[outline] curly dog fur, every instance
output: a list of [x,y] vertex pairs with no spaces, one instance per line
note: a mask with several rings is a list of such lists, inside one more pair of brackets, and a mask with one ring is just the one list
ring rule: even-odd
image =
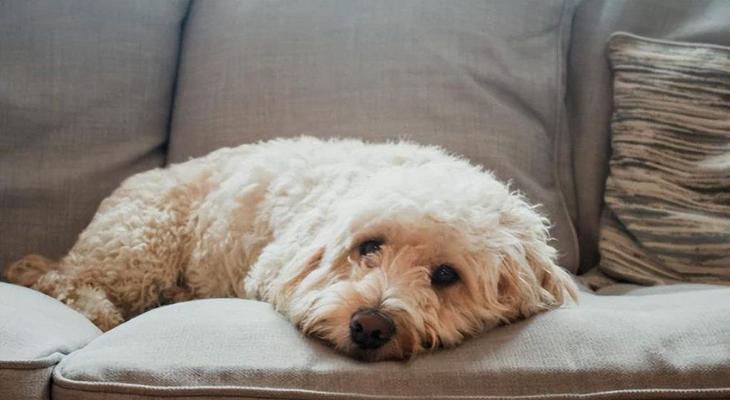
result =
[[[222,149],[197,159],[132,176],[101,204],[94,218],[68,254],[57,263],[32,254],[6,268],[7,280],[45,292],[84,314],[104,331],[155,306],[193,299],[215,297],[251,298],[269,302],[306,334],[322,338],[349,355],[367,360],[401,359],[431,348],[454,345],[478,332],[561,305],[575,290],[569,275],[555,264],[556,251],[548,244],[548,223],[523,197],[495,179],[492,174],[438,148],[406,143],[368,144],[355,140],[321,140],[305,137]],[[378,344],[358,342],[353,329],[364,329],[353,317],[363,310],[377,311],[377,322],[391,331],[387,337],[373,329]],[[372,316],[365,316],[362,323],[371,323]]]

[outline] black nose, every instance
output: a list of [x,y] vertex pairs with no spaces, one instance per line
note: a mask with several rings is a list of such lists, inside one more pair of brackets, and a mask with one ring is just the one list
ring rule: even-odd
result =
[[395,332],[395,325],[389,318],[376,310],[372,309],[364,309],[353,314],[350,324],[350,332],[353,342],[362,349],[377,349],[389,341]]

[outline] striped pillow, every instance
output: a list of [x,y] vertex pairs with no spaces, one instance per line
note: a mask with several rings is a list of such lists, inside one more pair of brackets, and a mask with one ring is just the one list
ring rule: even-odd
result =
[[601,259],[600,270],[610,277],[641,284],[661,284],[679,281],[730,284],[730,48],[710,45],[659,41],[618,32],[609,40],[609,57],[614,75],[614,111],[612,119],[612,152],[609,176],[606,183],[604,216],[602,221],[600,245]]

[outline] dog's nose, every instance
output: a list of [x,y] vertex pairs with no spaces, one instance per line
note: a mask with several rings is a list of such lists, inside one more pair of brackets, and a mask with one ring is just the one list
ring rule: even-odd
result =
[[350,332],[353,342],[362,349],[377,349],[389,341],[395,332],[395,325],[389,318],[376,310],[372,309],[366,309],[357,312],[352,316],[350,324]]

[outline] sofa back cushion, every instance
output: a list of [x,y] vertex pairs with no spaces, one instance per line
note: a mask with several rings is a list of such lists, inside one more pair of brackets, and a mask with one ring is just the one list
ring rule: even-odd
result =
[[581,271],[585,271],[595,266],[598,260],[599,223],[603,206],[603,198],[610,154],[610,118],[612,110],[611,79],[606,51],[608,38],[613,32],[624,31],[654,38],[730,46],[730,8],[725,0],[647,0],[643,1],[621,0],[585,0],[578,6],[574,17],[568,73],[568,102],[569,124],[575,179],[578,218],[577,231],[580,239]]
[[187,8],[187,1],[137,2],[106,0],[93,2],[70,0],[61,2],[45,1],[18,1],[0,2],[0,268],[9,262],[31,252],[53,257],[61,256],[73,243],[77,235],[90,220],[99,202],[124,178],[136,172],[163,165],[165,157],[164,151],[179,44],[181,22]]
[[357,137],[378,141],[406,138],[422,143],[441,145],[495,171],[500,178],[510,180],[533,201],[542,203],[553,224],[564,267],[578,266],[571,221],[558,188],[557,175],[556,135],[563,116],[564,59],[573,2],[560,0],[499,2],[439,1],[366,1],[268,2],[203,1],[193,4],[184,38],[170,144],[170,161],[179,162],[215,149],[282,136]]

